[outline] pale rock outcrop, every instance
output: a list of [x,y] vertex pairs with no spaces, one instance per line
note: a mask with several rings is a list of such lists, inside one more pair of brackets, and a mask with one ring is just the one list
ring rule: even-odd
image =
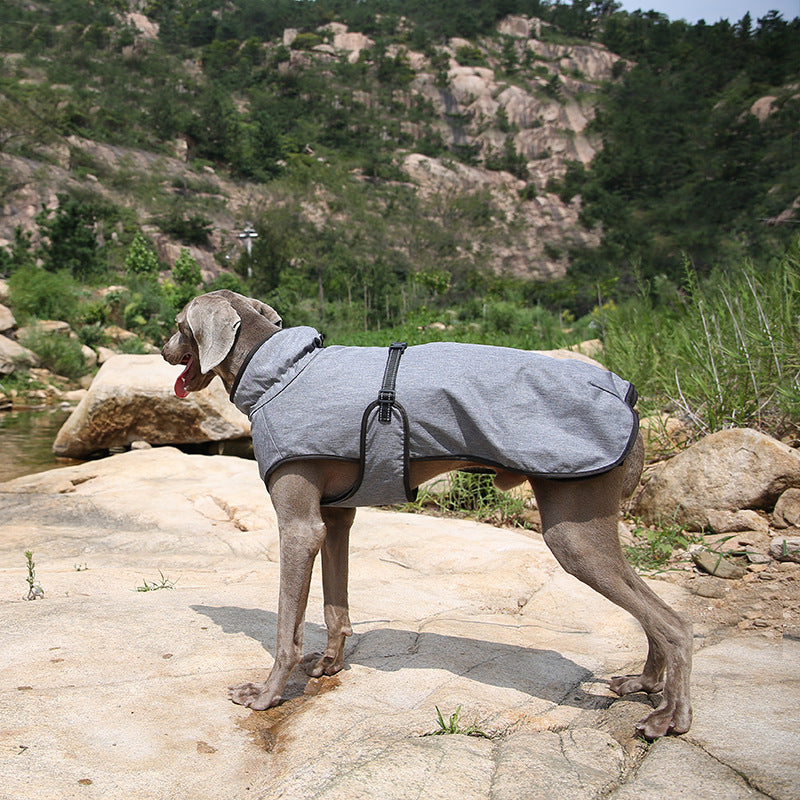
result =
[[541,34],[542,21],[537,18],[529,18],[522,16],[510,15],[500,20],[496,28],[500,34],[517,38],[526,39],[534,36],[538,38]]
[[[228,702],[225,688],[232,682],[262,679],[274,660],[279,542],[275,516],[254,462],[226,457],[189,456],[167,447],[123,454],[4,483],[0,494],[0,651],[3,797],[41,798],[118,797],[154,800],[170,797],[196,800],[405,798],[434,797],[438,800],[590,800],[662,800],[667,797],[796,800],[800,777],[796,732],[800,729],[799,641],[796,636],[743,635],[731,627],[697,638],[692,684],[695,712],[692,733],[645,746],[634,738],[634,722],[650,708],[643,695],[612,698],[607,679],[640,668],[647,650],[643,634],[633,618],[562,571],[539,539],[473,522],[361,509],[351,536],[350,595],[353,635],[347,642],[347,667],[336,676],[310,680],[297,669],[281,706],[258,713]],[[305,652],[325,647],[321,580],[315,571],[305,625]],[[460,706],[462,727],[473,725],[494,739],[462,735],[438,735],[437,708],[446,721]],[[45,599],[25,603],[25,550],[32,550]],[[675,583],[651,581],[654,591],[683,611],[691,599]],[[163,577],[174,587],[168,591],[133,591]]]
[[701,530],[709,525],[709,510],[771,509],[785,489],[800,486],[800,454],[780,441],[752,429],[728,429],[709,435],[663,464],[643,490],[636,503],[635,511],[648,525],[671,520]]
[[16,327],[16,321],[11,311],[7,306],[0,304],[0,334],[11,330]]
[[62,427],[52,448],[56,455],[83,459],[94,452],[114,447],[124,447],[140,439],[152,445],[220,441],[249,436],[249,420],[230,403],[221,381],[216,379],[202,392],[193,393],[189,398],[179,399],[174,394],[173,385],[181,369],[168,364],[158,355],[116,355],[105,362],[92,383],[88,393]]

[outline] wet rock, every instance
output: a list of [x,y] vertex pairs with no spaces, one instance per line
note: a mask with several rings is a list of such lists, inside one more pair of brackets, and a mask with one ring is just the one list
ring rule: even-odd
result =
[[159,355],[117,355],[105,362],[92,383],[87,394],[58,433],[52,449],[56,455],[77,458],[84,458],[97,451],[130,445],[133,441],[142,440],[154,445],[211,442],[240,438],[249,435],[249,420],[231,404],[219,379],[215,379],[206,389],[185,399],[176,398],[172,388],[181,369],[167,364]]

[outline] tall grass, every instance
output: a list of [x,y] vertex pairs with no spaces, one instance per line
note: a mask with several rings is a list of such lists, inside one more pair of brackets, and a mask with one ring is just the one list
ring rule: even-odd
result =
[[656,307],[646,292],[616,308],[605,309],[601,316],[606,365],[636,384],[645,412],[666,409],[690,419],[700,435],[733,426],[748,426],[778,434],[797,424],[800,413],[800,238],[780,259],[763,266],[747,263],[735,269],[720,270],[701,283],[687,267],[685,286],[670,303]]

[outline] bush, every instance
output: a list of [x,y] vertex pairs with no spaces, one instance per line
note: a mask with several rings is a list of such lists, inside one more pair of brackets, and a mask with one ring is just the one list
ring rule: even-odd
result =
[[47,334],[35,328],[22,338],[23,345],[37,354],[41,360],[43,366],[55,373],[70,379],[79,378],[87,372],[87,364],[82,352],[80,341],[60,334]]
[[132,275],[149,276],[153,277],[157,275],[161,267],[160,261],[151,246],[140,232],[136,234],[125,260],[125,266],[128,273]]
[[27,266],[16,270],[9,279],[10,295],[10,302],[15,311],[23,318],[34,319],[54,319],[72,321],[77,310],[79,295],[79,287],[68,271],[50,272],[35,266]]

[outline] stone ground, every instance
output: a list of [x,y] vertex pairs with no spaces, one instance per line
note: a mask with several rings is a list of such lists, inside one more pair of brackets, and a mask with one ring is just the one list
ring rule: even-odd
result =
[[[359,510],[351,545],[351,602],[354,627],[346,669],[332,679],[293,678],[289,700],[266,712],[252,712],[227,701],[226,685],[265,676],[273,658],[278,571],[275,518],[253,462],[224,457],[189,456],[164,448],[134,452],[0,484],[0,798],[93,798],[224,800],[247,798],[419,798],[502,800],[610,798],[800,798],[800,633],[784,615],[797,607],[799,581],[790,567],[729,587],[721,599],[690,592],[697,577],[651,581],[655,590],[695,621],[694,723],[690,733],[649,744],[633,737],[633,725],[658,698],[614,698],[607,686],[610,676],[639,670],[645,654],[645,639],[633,619],[558,569],[541,540],[469,521]],[[315,575],[307,617],[306,650],[319,649],[324,642],[321,587]],[[25,549],[33,551],[44,599],[26,603]],[[459,722],[486,735],[437,735],[437,707],[447,721],[460,708]],[[136,591],[163,583],[171,589]]]

